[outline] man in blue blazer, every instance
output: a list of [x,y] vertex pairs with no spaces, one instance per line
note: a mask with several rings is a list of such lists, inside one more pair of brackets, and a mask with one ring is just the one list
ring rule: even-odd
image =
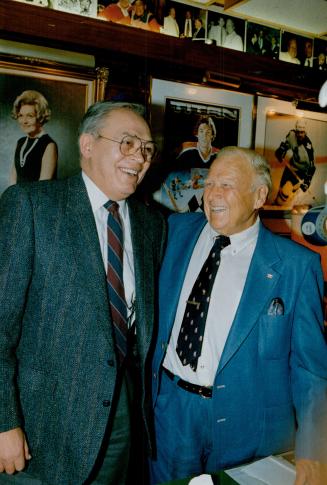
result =
[[[157,457],[151,463],[151,479],[153,484],[228,468],[263,457],[295,449],[297,464],[297,485],[327,483],[322,476],[327,459],[327,350],[324,338],[322,305],[323,279],[319,256],[306,248],[270,232],[259,222],[258,211],[264,203],[271,187],[269,164],[261,156],[250,150],[227,146],[221,150],[210,168],[204,191],[205,218],[202,213],[177,214],[170,217],[168,244],[161,271],[159,295],[160,307],[159,333],[153,361],[153,388]],[[197,276],[209,253],[215,239],[224,239],[228,244],[220,253],[219,267],[210,296],[202,278]],[[204,298],[209,303],[204,329],[200,320],[204,318]]]
[[[162,216],[132,197],[150,165],[156,150],[149,127],[137,106],[124,103],[99,102],[89,108],[81,124],[79,138],[82,173],[65,180],[40,182],[13,186],[2,195],[0,206],[0,471],[0,483],[39,485],[125,484],[131,436],[130,422],[131,408],[138,409],[138,403],[133,397],[136,378],[145,433],[149,434],[150,406],[145,394],[146,360],[152,338],[156,295],[156,277],[163,251],[165,229]],[[123,232],[123,279],[128,321],[127,352],[123,361],[117,358],[117,342],[112,321],[112,301],[107,290],[107,228],[108,212],[104,205],[109,201],[117,201]]]

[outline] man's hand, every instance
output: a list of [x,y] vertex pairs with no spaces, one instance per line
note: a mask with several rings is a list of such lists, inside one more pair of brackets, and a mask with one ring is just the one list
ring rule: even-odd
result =
[[20,471],[24,469],[25,465],[25,460],[31,459],[26,439],[24,434],[21,428],[17,428],[4,432],[0,432],[0,472],[5,472],[12,475],[15,471]]
[[293,485],[327,485],[327,464],[322,463],[317,461],[313,461],[304,459],[296,460],[296,479]]

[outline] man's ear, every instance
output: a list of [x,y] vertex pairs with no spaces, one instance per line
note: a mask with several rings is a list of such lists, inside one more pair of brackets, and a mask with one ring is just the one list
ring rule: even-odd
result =
[[256,190],[257,195],[254,207],[255,209],[259,209],[265,204],[268,194],[268,187],[265,185],[260,185]]
[[89,133],[84,133],[80,136],[79,143],[80,151],[82,156],[87,159],[91,157],[91,154],[93,146],[95,140],[93,135]]

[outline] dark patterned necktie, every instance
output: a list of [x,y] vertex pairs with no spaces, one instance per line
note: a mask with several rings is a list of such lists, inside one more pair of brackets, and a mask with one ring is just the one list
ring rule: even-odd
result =
[[190,37],[191,35],[190,26],[190,22],[188,18],[186,21],[186,37]]
[[204,263],[188,298],[180,331],[177,342],[176,352],[181,361],[184,366],[189,364],[192,369],[196,371],[198,360],[201,354],[204,332],[211,294],[212,289],[220,263],[220,253],[222,249],[230,244],[230,239],[225,236],[218,236],[216,239],[208,257]]
[[124,289],[123,278],[123,233],[121,220],[119,214],[119,205],[115,202],[109,201],[103,206],[108,210],[107,229],[108,264],[107,269],[107,282],[109,297],[110,307],[114,331],[115,343],[118,359],[121,364],[127,352],[127,335],[128,331],[127,318],[127,308]]

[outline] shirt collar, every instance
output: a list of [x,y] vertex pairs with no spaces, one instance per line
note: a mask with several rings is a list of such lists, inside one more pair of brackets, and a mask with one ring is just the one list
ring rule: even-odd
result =
[[[99,210],[109,199],[87,175],[83,170],[82,172],[82,176],[85,184],[92,208],[93,213]],[[126,200],[117,201],[122,216],[126,216],[127,207]]]
[[[229,236],[230,238],[232,251],[234,255],[235,254],[240,251],[245,247],[252,242],[257,240],[259,232],[260,221],[258,216],[255,223],[251,226],[243,231]],[[207,223],[206,228],[209,237],[210,237],[214,240],[219,234]]]

